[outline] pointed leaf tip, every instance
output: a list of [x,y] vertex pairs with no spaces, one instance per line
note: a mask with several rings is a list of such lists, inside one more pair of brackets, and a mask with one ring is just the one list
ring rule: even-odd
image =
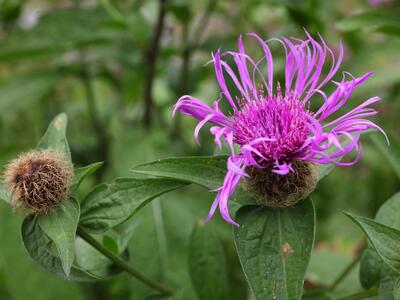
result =
[[66,137],[67,121],[67,116],[64,112],[56,116],[52,121],[48,127],[47,130],[35,149],[46,149],[50,148],[65,154],[65,155],[71,162],[71,155],[69,145]]

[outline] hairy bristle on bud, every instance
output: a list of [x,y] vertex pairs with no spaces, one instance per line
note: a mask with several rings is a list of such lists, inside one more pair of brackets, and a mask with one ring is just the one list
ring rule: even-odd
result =
[[62,153],[48,149],[46,150],[34,150],[23,154],[9,163],[4,175],[6,186],[11,193],[12,201],[12,206],[16,209],[26,209],[37,215],[42,215],[53,211],[57,204],[68,197],[73,175],[73,169],[72,165]]
[[271,168],[258,168],[250,167],[246,170],[250,177],[245,181],[246,188],[253,196],[259,204],[271,207],[282,208],[292,206],[304,199],[315,189],[318,181],[319,174],[317,166],[314,163],[299,161],[292,162],[293,171],[284,176],[271,172]]

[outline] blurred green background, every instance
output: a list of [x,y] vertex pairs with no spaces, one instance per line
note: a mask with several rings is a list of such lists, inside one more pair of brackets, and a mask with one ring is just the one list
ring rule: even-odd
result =
[[[69,116],[68,137],[76,166],[103,160],[106,164],[81,187],[82,196],[97,183],[119,176],[129,175],[129,169],[137,164],[164,157],[180,155],[211,155],[216,150],[206,127],[200,136],[201,146],[196,145],[193,139],[194,119],[183,117],[171,118],[172,106],[181,95],[191,94],[211,103],[219,94],[212,66],[205,66],[217,48],[235,50],[238,35],[254,31],[264,38],[284,36],[304,37],[303,27],[313,34],[320,33],[334,50],[343,38],[346,53],[342,69],[357,76],[371,70],[376,74],[356,91],[346,109],[378,94],[383,100],[376,108],[381,112],[375,120],[390,135],[391,147],[386,145],[381,135],[373,133],[363,138],[364,157],[355,167],[337,169],[320,183],[313,195],[318,215],[317,240],[305,287],[330,283],[352,258],[362,240],[362,234],[340,211],[345,210],[372,217],[380,205],[400,188],[400,5],[397,1],[265,0],[207,0],[201,1],[179,0],[50,0],[44,1],[0,0],[0,162],[2,167],[19,153],[34,147],[53,117],[64,110]],[[164,195],[142,210],[137,219],[131,245],[131,263],[150,276],[183,288],[189,299],[197,299],[188,274],[188,246],[190,234],[196,222],[207,215],[214,194],[192,186],[184,190]],[[142,284],[122,274],[112,280],[95,283],[76,283],[64,281],[43,270],[28,257],[20,242],[19,227],[22,216],[13,213],[4,203],[0,203],[0,299],[20,300],[73,299],[151,299],[152,291]],[[216,216],[209,226],[214,227],[224,245],[231,293],[230,299],[251,299],[235,251],[231,235],[231,227]],[[343,295],[360,290],[356,270],[339,288],[335,295]],[[276,78],[283,78],[283,51],[275,51]],[[256,44],[248,40],[249,50]]]

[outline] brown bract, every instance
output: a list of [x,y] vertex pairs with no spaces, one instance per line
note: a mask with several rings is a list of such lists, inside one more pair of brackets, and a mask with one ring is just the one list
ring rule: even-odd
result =
[[37,215],[41,215],[46,214],[54,209],[63,199],[67,198],[69,193],[73,175],[73,169],[72,165],[62,153],[52,150],[34,150],[23,154],[9,163],[4,175],[6,186],[11,193],[12,199],[12,206],[16,209],[26,209]]
[[305,198],[315,189],[319,176],[317,165],[309,162],[295,161],[291,163],[295,172],[290,172],[286,175],[280,175],[272,172],[272,167],[263,169],[251,167],[246,169],[246,171],[250,177],[245,182],[245,188],[256,200],[260,204],[270,207],[283,208],[292,206]]

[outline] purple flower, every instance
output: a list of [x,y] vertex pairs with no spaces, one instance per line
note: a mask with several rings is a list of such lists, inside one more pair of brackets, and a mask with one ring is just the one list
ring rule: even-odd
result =
[[[199,130],[207,123],[213,124],[210,131],[215,138],[215,143],[221,148],[221,138],[230,146],[231,154],[227,162],[227,172],[223,184],[219,189],[206,220],[209,221],[218,206],[222,216],[227,222],[238,226],[229,215],[228,201],[241,179],[249,176],[245,168],[270,168],[272,172],[284,176],[295,171],[292,164],[295,160],[320,164],[333,164],[337,166],[352,166],[359,160],[362,154],[360,139],[361,133],[370,129],[376,129],[384,133],[382,129],[366,118],[374,115],[378,112],[369,106],[381,99],[378,97],[372,97],[350,111],[340,116],[333,116],[348,100],[354,90],[373,74],[369,72],[357,78],[345,71],[341,82],[331,81],[341,65],[343,57],[343,47],[340,42],[337,58],[320,35],[318,42],[306,32],[307,40],[281,38],[264,41],[255,33],[247,34],[256,40],[262,48],[263,58],[255,60],[246,54],[241,35],[238,40],[238,52],[229,51],[225,52],[217,51],[211,57],[215,68],[216,78],[221,90],[221,96],[210,107],[197,98],[187,95],[180,98],[174,107],[173,115],[178,110],[199,120],[194,132],[195,139],[198,143]],[[286,55],[284,90],[281,90],[280,83],[274,83],[274,62],[269,45],[273,41],[282,45]],[[232,111],[224,114],[219,107],[219,102],[223,98],[229,102]],[[321,89],[330,81],[337,87],[329,96]],[[342,161],[342,158],[352,152],[357,153],[353,161]],[[227,78],[238,88],[234,91],[228,90]],[[321,104],[318,109],[311,111],[311,100]],[[223,59],[233,58],[236,70]],[[322,74],[328,63],[327,76]]]

